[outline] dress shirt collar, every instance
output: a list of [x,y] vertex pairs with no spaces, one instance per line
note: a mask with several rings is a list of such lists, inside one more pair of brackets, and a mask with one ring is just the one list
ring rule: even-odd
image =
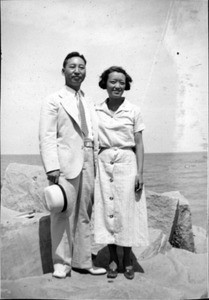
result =
[[66,85],[65,86],[66,90],[74,95],[78,94],[77,93],[81,96],[84,97],[84,92],[80,89],[77,91],[70,87]]

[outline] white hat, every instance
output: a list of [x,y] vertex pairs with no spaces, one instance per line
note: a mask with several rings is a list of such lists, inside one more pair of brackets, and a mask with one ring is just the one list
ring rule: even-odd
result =
[[58,184],[54,184],[49,186],[44,189],[44,193],[46,202],[46,209],[51,212],[57,212],[55,213],[64,212],[67,208],[67,197],[64,189],[62,185]]

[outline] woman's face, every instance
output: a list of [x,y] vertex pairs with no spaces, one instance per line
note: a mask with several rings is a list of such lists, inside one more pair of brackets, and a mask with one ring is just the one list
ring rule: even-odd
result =
[[126,76],[122,73],[114,71],[108,75],[107,84],[107,90],[109,97],[109,98],[116,99],[121,97],[122,96],[125,89],[126,83]]

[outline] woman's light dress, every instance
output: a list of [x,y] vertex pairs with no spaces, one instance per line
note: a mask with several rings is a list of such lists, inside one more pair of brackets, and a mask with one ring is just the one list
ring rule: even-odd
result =
[[96,111],[98,116],[99,126],[99,136],[100,150],[98,158],[98,166],[95,185],[94,212],[94,234],[95,242],[101,244],[115,244],[121,246],[144,246],[149,245],[146,201],[144,188],[140,200],[135,191],[135,177],[137,173],[137,169],[136,156],[134,152],[135,143],[134,138],[134,133],[145,129],[142,119],[139,107],[132,104],[125,99],[123,103],[115,113],[111,112],[107,106],[106,101],[96,106]]

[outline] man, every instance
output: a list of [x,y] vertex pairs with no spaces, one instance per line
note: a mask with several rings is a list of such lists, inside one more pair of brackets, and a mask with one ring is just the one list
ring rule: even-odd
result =
[[95,165],[97,157],[98,144],[97,139],[98,139],[97,126],[93,103],[86,101],[84,93],[80,89],[82,83],[86,75],[86,59],[76,51],[68,54],[63,63],[62,73],[65,77],[65,86],[59,91],[54,94],[49,96],[43,104],[41,111],[39,136],[40,140],[40,151],[44,167],[50,184],[59,184],[65,186],[67,192],[68,204],[71,203],[64,212],[51,212],[51,223],[52,255],[54,270],[53,276],[60,278],[65,278],[70,272],[72,267],[85,270],[94,275],[107,273],[105,269],[93,266],[91,255],[91,243],[90,218],[92,210],[94,179]]

